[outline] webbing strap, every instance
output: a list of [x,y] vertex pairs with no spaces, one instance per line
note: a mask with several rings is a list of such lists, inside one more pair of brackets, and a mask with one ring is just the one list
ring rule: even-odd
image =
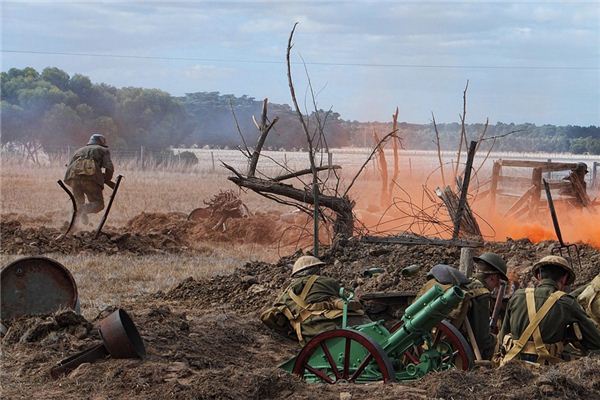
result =
[[308,294],[318,277],[317,275],[311,275],[308,279],[304,286],[304,287],[299,296],[294,293],[293,288],[288,289],[288,294],[293,301],[302,309],[306,309],[307,307],[305,300]]
[[546,301],[533,317],[534,318],[530,318],[530,323],[524,331],[519,339],[509,351],[503,359],[503,364],[511,360],[520,353],[523,348],[536,329],[552,307],[565,293],[561,291],[556,291],[550,295]]
[[293,301],[302,309],[298,315],[299,316],[294,317],[290,310],[286,306],[284,313],[290,322],[301,344],[303,341],[303,337],[301,331],[301,323],[315,313],[306,309],[307,307],[305,300],[308,294],[318,277],[317,275],[313,275],[308,278],[299,296],[295,294],[291,286],[288,290],[288,294]]
[[[538,355],[538,361],[544,362],[542,360],[551,357],[542,339],[541,333],[540,329],[538,325],[533,332],[533,339],[537,355]],[[536,309],[534,292],[534,288],[528,288],[525,290],[527,309],[528,313],[528,317],[530,321],[534,321],[536,317]]]

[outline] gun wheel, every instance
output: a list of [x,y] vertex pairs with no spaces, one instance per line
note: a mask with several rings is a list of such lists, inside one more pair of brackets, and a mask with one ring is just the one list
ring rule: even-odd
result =
[[[403,361],[417,364],[422,353],[425,349],[434,348],[440,353],[442,360],[443,366],[453,366],[457,369],[465,371],[471,369],[474,365],[474,355],[470,345],[458,329],[447,320],[442,320],[436,327],[432,329],[431,335],[431,339],[420,346],[414,346],[403,354]],[[392,333],[402,326],[402,322],[398,322],[390,330]]]
[[297,356],[292,372],[304,379],[332,384],[339,382],[350,382],[355,383],[381,381],[385,383],[395,381],[395,375],[391,361],[379,344],[360,332],[344,329],[336,329],[319,334],[309,341]]

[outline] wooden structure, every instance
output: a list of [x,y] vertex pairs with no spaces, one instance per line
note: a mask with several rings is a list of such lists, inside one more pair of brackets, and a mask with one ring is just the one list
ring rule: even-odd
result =
[[[541,209],[547,209],[547,202],[543,192],[542,178],[550,176],[551,172],[569,171],[568,177],[564,179],[547,179],[551,190],[557,190],[560,196],[554,202],[564,202],[585,207],[591,204],[584,185],[571,172],[576,169],[578,163],[570,163],[537,161],[507,160],[500,159],[494,162],[490,184],[489,194],[491,199],[490,207],[492,212],[496,212],[496,208],[499,197],[507,197],[516,199],[504,214],[506,216],[519,217],[525,215],[529,217],[535,217]],[[530,176],[516,176],[505,174],[513,168],[526,168],[531,170]]]

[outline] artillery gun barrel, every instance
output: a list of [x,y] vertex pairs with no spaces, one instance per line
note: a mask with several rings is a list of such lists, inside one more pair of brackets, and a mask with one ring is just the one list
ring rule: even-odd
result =
[[458,286],[454,286],[444,292],[439,286],[435,285],[409,307],[402,320],[403,322],[402,326],[389,337],[382,346],[388,354],[398,348],[402,353],[412,346],[420,338],[426,335],[454,309],[461,301],[465,295],[463,291]]

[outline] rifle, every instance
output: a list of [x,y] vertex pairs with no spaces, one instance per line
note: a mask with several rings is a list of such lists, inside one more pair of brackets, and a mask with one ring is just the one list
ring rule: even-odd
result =
[[501,282],[498,288],[494,308],[489,323],[491,332],[497,335],[498,331],[498,326],[497,322],[500,311],[504,297],[506,289],[506,282]]

